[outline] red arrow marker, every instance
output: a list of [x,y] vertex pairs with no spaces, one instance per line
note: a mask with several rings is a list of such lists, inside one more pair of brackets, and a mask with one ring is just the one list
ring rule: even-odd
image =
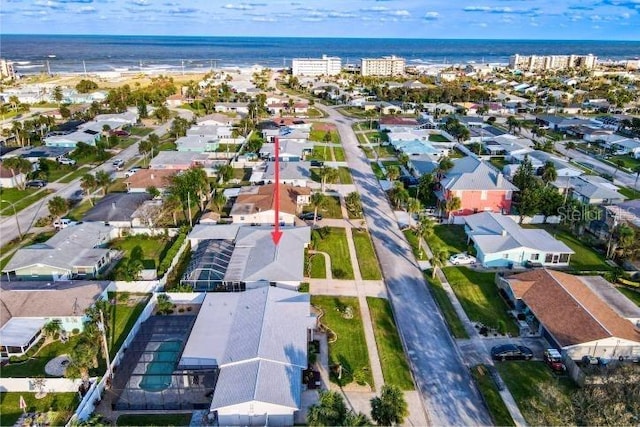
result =
[[274,139],[275,147],[274,145],[275,157],[275,183],[274,192],[275,204],[274,208],[275,214],[274,225],[275,227],[273,232],[271,232],[273,242],[277,246],[281,239],[283,233],[279,229],[279,205],[280,201],[279,190],[279,140],[277,137]]

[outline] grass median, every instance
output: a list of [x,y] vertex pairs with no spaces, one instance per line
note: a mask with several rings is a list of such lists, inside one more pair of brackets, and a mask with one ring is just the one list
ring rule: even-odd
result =
[[369,234],[366,230],[362,230],[352,229],[352,235],[357,255],[357,259],[362,279],[367,280],[381,280],[382,276],[380,271],[378,262]]
[[320,251],[328,253],[331,259],[331,268],[332,274],[335,279],[340,279],[353,280],[354,278],[350,255],[346,238],[346,233],[343,228],[333,227],[323,227],[312,231],[312,240],[314,249]]

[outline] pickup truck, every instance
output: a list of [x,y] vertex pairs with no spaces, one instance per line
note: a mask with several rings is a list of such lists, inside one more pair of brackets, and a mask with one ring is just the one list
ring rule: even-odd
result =
[[78,222],[67,218],[61,218],[61,219],[54,221],[53,226],[57,229],[59,230],[67,227],[70,226],[78,224]]

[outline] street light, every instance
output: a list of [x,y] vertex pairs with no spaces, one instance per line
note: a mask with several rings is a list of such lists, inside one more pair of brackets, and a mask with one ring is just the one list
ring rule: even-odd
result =
[[0,203],[5,202],[10,204],[13,209],[14,214],[20,239],[21,241],[23,238],[17,214],[14,203],[11,202],[7,200],[2,199],[1,198]]

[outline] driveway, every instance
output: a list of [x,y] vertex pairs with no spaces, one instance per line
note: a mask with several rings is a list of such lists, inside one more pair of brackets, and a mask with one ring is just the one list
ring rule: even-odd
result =
[[355,186],[361,196],[365,216],[382,269],[389,298],[392,304],[398,327],[430,425],[491,425],[492,421],[442,317],[438,308],[426,286],[422,273],[413,256],[411,249],[399,228],[386,196],[371,169],[369,162],[358,146],[357,138],[350,126],[353,122],[332,109],[316,104],[337,123]]

